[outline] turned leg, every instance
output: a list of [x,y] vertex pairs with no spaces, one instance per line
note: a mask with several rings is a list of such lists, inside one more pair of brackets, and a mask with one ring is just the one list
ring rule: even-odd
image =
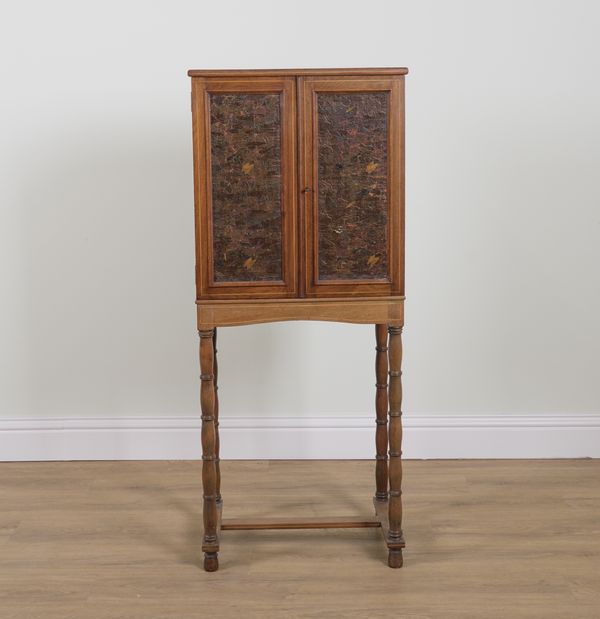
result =
[[220,448],[219,425],[219,411],[218,388],[218,377],[217,346],[217,330],[215,327],[213,339],[214,359],[214,414],[215,438],[215,458],[216,480],[216,500],[218,504],[222,504],[221,487],[220,462]]
[[389,550],[388,565],[395,568],[401,567],[403,562],[402,549],[405,545],[402,532],[402,511],[401,492],[402,474],[401,451],[402,434],[401,413],[402,388],[401,379],[402,344],[401,340],[402,326],[390,326],[388,330],[389,334],[389,526],[388,537],[386,541]]
[[386,324],[375,324],[376,338],[376,396],[375,400],[376,412],[376,488],[375,501],[388,501],[388,462],[387,458],[388,436],[387,424],[388,406],[388,351],[387,340],[388,336]]
[[203,514],[204,533],[202,543],[202,549],[204,553],[204,569],[211,572],[218,570],[218,554],[219,546],[217,530],[218,524],[217,491],[216,444],[215,413],[214,356],[214,329],[200,331],[201,402],[202,420],[201,432],[202,448]]

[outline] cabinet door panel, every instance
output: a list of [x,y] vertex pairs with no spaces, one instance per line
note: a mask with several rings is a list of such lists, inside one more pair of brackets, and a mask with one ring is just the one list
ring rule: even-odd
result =
[[318,239],[318,271],[320,280],[351,279],[385,279],[387,275],[387,197],[387,138],[388,92],[356,93],[317,93],[317,123],[316,128]]
[[301,82],[303,138],[304,230],[304,263],[306,267],[305,287],[307,296],[364,295],[371,296],[401,294],[402,286],[401,278],[402,240],[401,222],[402,168],[401,163],[402,135],[401,78],[372,79],[341,77],[328,79],[308,78]]
[[198,257],[197,274],[199,297],[228,298],[295,296],[297,289],[295,178],[295,84],[293,79],[194,80],[194,114],[196,121],[196,138],[198,190]]
[[283,279],[282,268],[281,147],[280,95],[276,93],[254,94],[225,94],[209,93],[212,194],[214,282],[257,281],[279,281]]

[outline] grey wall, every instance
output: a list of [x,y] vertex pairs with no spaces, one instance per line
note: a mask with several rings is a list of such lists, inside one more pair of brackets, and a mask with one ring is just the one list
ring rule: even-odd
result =
[[[196,414],[198,390],[193,277],[193,206],[188,68],[253,67],[408,66],[407,95],[407,302],[405,337],[405,409],[412,412],[599,412],[600,288],[600,81],[600,4],[593,2],[356,2],[116,2],[55,2],[12,2],[0,21],[0,415],[5,417],[171,415]],[[372,409],[374,336],[371,327],[302,323],[223,329],[219,337],[222,410],[235,415],[277,415],[360,414]]]

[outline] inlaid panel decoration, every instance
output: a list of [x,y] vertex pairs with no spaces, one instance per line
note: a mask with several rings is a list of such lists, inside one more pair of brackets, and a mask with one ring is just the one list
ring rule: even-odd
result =
[[388,155],[387,151],[388,123],[388,92],[359,92],[353,93],[317,93],[318,219],[318,271],[320,280],[343,279],[369,279],[386,278],[388,270],[387,246],[388,242]]
[[209,94],[211,155],[214,277],[215,282],[252,281],[273,281],[282,279],[281,147],[281,126],[280,95],[276,93],[259,94],[245,93],[219,94]]

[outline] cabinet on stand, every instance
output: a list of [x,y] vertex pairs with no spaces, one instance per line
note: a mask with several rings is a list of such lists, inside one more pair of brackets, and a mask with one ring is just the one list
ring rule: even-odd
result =
[[[200,341],[203,482],[204,566],[208,572],[218,569],[219,533],[227,529],[381,527],[388,550],[389,567],[401,567],[403,547],[401,489],[401,372],[404,287],[404,84],[405,68],[373,69],[229,70],[191,70],[195,196],[197,316]],[[238,521],[221,518],[223,503],[220,490],[216,338],[216,328],[287,320],[312,320],[375,324],[376,351],[375,440],[376,444],[374,515],[373,519],[331,518]]]

